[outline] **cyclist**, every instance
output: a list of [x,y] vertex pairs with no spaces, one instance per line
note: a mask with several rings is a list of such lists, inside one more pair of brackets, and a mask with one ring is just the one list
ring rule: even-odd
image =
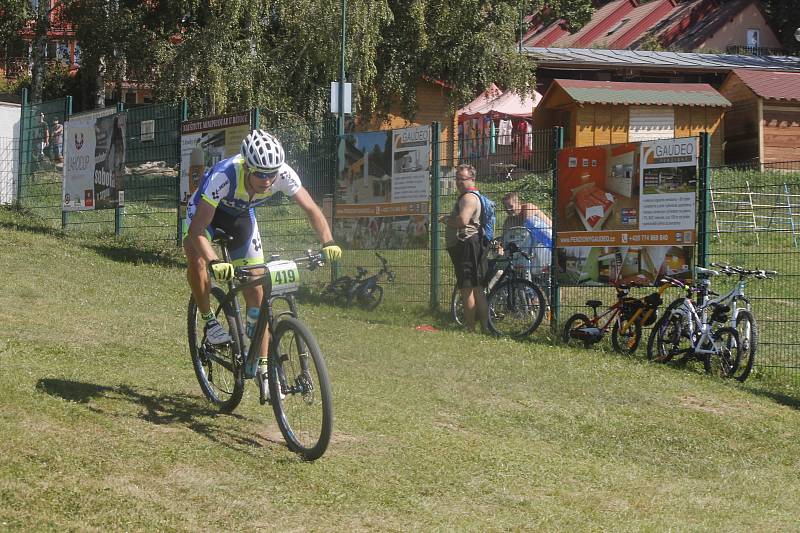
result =
[[[302,184],[297,173],[286,163],[283,147],[277,139],[263,130],[254,130],[242,140],[240,153],[219,162],[205,173],[196,191],[188,202],[186,226],[183,237],[183,244],[187,259],[187,278],[203,320],[207,341],[220,346],[231,341],[230,335],[215,318],[210,306],[210,286],[209,269],[216,281],[232,280],[235,267],[264,263],[264,256],[254,208],[267,202],[275,193],[280,192],[290,197],[304,210],[309,221],[323,245],[322,249],[326,262],[338,261],[341,256],[341,249],[333,240],[330,228],[324,215]],[[218,228],[234,238],[229,247],[233,263],[226,263],[219,259],[210,242]],[[257,316],[263,295],[262,287],[258,286],[243,291],[249,316]],[[266,370],[266,357],[269,339],[266,331],[260,353],[265,357],[259,363],[259,373]]]
[[523,203],[515,191],[504,195],[503,203],[507,216],[503,224],[504,240],[508,237],[506,231],[513,227],[526,227],[530,233],[529,242],[518,243],[522,249],[531,255],[531,273],[535,279],[537,275],[545,273],[549,270],[552,244],[552,221],[539,207],[532,203]]

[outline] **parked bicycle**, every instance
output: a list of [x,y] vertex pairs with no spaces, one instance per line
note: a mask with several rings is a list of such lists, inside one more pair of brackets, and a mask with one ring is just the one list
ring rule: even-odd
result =
[[[506,244],[503,255],[491,260],[489,270],[492,277],[487,288],[487,301],[489,309],[488,327],[495,335],[505,335],[518,338],[531,334],[542,322],[547,304],[547,301],[541,289],[530,280],[530,256],[519,248],[515,241]],[[456,286],[451,297],[451,315],[457,323],[463,324],[463,305],[460,292]]]
[[751,270],[729,265],[725,263],[712,263],[711,265],[727,276],[738,276],[738,283],[729,292],[721,296],[710,291],[708,295],[717,297],[708,301],[706,305],[730,305],[730,318],[729,325],[737,329],[742,345],[742,360],[734,372],[733,377],[743,383],[751,373],[755,363],[758,343],[758,329],[755,317],[751,309],[750,301],[745,294],[745,289],[750,278],[761,279],[773,279],[777,272],[770,270]]
[[598,314],[598,308],[603,305],[602,300],[587,300],[585,305],[592,309],[592,318],[581,312],[573,314],[565,323],[562,332],[562,341],[569,346],[576,346],[581,343],[585,349],[601,341],[610,330],[612,334],[612,345],[615,350],[624,353],[634,353],[640,341],[642,320],[630,320],[640,308],[648,305],[628,296],[631,286],[626,284],[615,284],[616,301],[603,312]]
[[393,282],[395,278],[395,272],[389,268],[388,261],[380,254],[375,252],[382,265],[379,271],[367,278],[368,269],[360,266],[356,267],[357,272],[356,277],[346,276],[340,276],[327,285],[322,291],[322,295],[332,299],[336,303],[349,307],[356,301],[363,309],[373,310],[382,302],[384,295],[384,289],[379,283],[385,275],[387,282]]
[[696,358],[702,361],[706,372],[723,377],[732,377],[741,363],[743,354],[742,345],[737,329],[729,326],[720,327],[716,324],[726,324],[729,320],[730,307],[717,301],[707,300],[710,293],[710,278],[719,274],[717,271],[696,266],[697,281],[692,284],[685,283],[672,279],[673,283],[685,290],[686,294],[670,312],[665,314],[655,325],[648,340],[648,358],[661,362],[668,362],[679,356],[682,363]]
[[[662,305],[664,292],[671,286],[669,277],[660,280],[657,291],[649,294],[642,298],[634,298],[627,295],[627,286],[619,286],[624,292],[618,292],[618,301],[615,305],[619,305],[619,317],[610,317],[603,327],[597,327],[600,337],[595,342],[590,341],[589,345],[599,341],[606,332],[609,324],[611,325],[611,340],[613,349],[621,353],[634,354],[640,344],[642,336],[642,328],[654,324],[658,317],[658,309]],[[570,336],[576,334],[581,341],[584,336],[593,337],[580,330],[582,322],[584,327],[595,327],[599,320],[595,306],[594,311],[594,316],[598,319],[594,326],[589,318],[578,312],[575,324],[580,328],[573,332],[574,328],[570,327]],[[567,331],[565,325],[564,335]]]
[[[232,412],[242,400],[245,379],[255,378],[260,352],[255,348],[261,345],[265,330],[270,334],[267,380],[258,379],[260,404],[271,403],[280,430],[289,448],[306,460],[315,460],[324,453],[329,443],[333,427],[332,393],[327,370],[321,349],[309,328],[298,318],[293,295],[299,284],[298,264],[305,264],[310,270],[323,264],[321,253],[308,251],[305,256],[291,260],[273,260],[265,264],[236,268],[233,280],[227,283],[227,291],[218,286],[211,287],[212,309],[220,322],[225,324],[232,339],[228,345],[214,346],[206,340],[196,302],[191,297],[188,307],[188,332],[191,355],[196,376],[204,395],[223,412]],[[258,285],[263,286],[264,298],[248,349],[239,295],[244,289]],[[227,246],[231,238],[218,230],[218,237],[213,240],[220,246],[224,260],[231,261]],[[275,314],[272,306],[279,299],[287,301],[290,310]]]

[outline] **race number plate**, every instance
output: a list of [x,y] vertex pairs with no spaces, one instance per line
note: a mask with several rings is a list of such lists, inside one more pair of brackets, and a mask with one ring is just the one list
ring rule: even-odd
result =
[[286,294],[298,291],[299,281],[299,273],[297,265],[294,261],[283,260],[267,262],[267,267],[271,277],[272,283],[272,295]]

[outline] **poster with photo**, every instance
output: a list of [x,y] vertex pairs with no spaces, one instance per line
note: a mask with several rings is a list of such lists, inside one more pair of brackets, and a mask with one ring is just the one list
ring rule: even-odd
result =
[[622,283],[652,285],[663,275],[689,277],[695,238],[695,207],[697,179],[697,138],[682,138],[633,143],[563,149],[559,154],[556,246],[559,282],[565,285]]
[[101,117],[79,118],[67,121],[64,127],[64,147],[63,186],[62,209],[66,211],[72,211],[116,208],[124,206],[126,137],[126,113],[117,113]]
[[427,247],[429,222],[430,178],[430,127],[415,127],[389,131],[362,132],[348,135],[346,139],[345,164],[338,181],[335,214],[334,233],[337,240],[350,249],[390,249]]
[[183,216],[189,198],[196,190],[205,172],[221,160],[239,153],[242,140],[250,131],[250,112],[213,116],[181,123],[181,160],[180,191],[181,207]]

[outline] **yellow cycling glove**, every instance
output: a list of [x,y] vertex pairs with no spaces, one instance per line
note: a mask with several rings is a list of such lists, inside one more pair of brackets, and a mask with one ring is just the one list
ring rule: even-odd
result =
[[325,262],[329,264],[336,261],[340,260],[342,255],[342,251],[340,247],[333,241],[329,241],[323,244],[322,252],[325,258]]
[[228,281],[232,279],[234,275],[234,268],[233,264],[218,260],[214,260],[209,263],[209,267],[214,278],[219,281]]

